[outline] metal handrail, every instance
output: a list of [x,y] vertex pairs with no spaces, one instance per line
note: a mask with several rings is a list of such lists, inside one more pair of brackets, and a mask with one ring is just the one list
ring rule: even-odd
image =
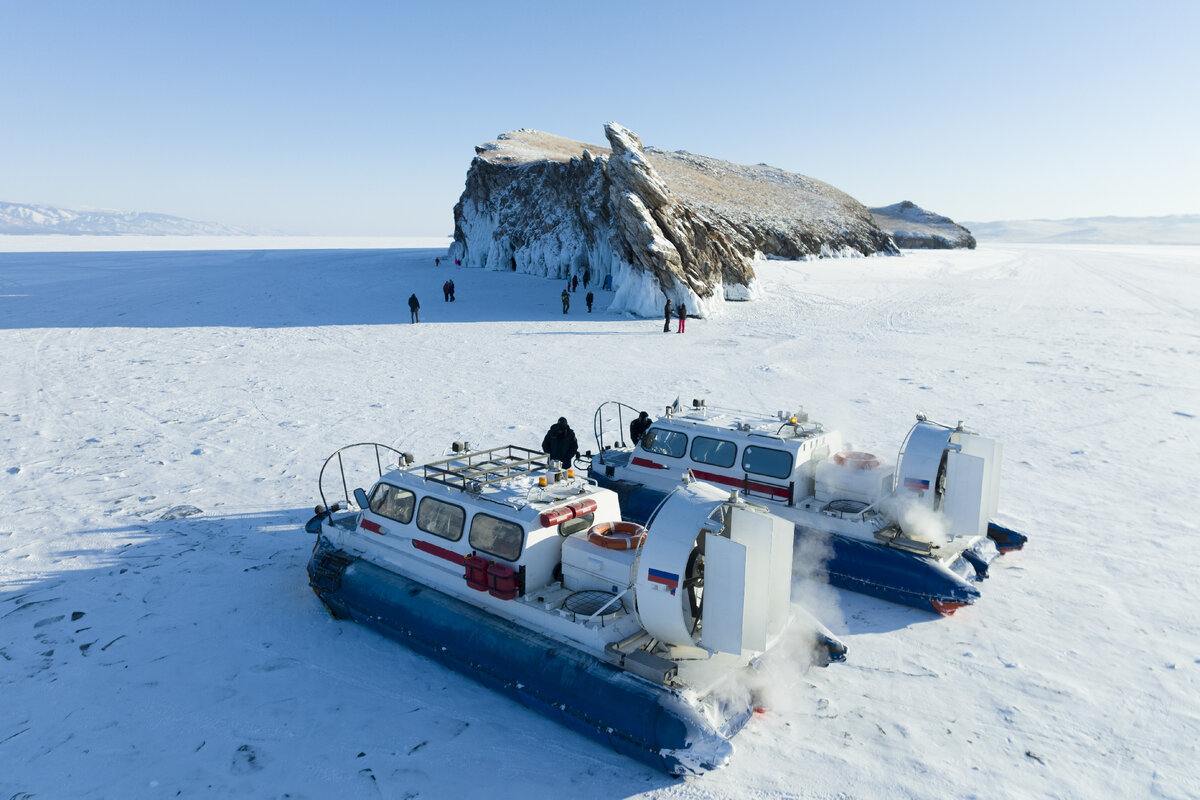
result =
[[[617,415],[618,435],[615,446],[621,446],[625,430],[625,425],[621,412],[622,408],[630,410],[635,419],[641,412],[632,406],[618,401],[611,400],[603,402],[594,413],[593,425],[597,446],[597,452],[601,457],[605,449],[603,418],[602,413],[606,406],[615,406]],[[637,442],[632,442],[630,446],[636,446]]]
[[380,448],[391,452],[398,456],[397,463],[399,464],[403,459],[403,454],[398,450],[388,445],[375,442],[363,442],[343,446],[330,455],[323,464],[319,474],[318,483],[319,492],[321,496],[322,503],[327,509],[330,505],[325,496],[323,484],[324,472],[332,460],[337,459],[346,505],[350,506],[350,495],[345,475],[345,467],[342,455],[345,451],[361,447],[374,447],[378,476],[382,477],[384,471],[380,452]]

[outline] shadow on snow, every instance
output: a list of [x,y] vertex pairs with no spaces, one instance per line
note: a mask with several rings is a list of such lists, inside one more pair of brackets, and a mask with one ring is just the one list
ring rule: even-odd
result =
[[[404,249],[396,250],[302,250],[45,253],[0,253],[0,329],[127,327],[173,328],[190,327],[278,327],[411,324],[408,297],[418,295],[421,323],[462,323],[482,321],[579,321],[609,318],[604,312],[614,293],[596,291],[595,312],[586,312],[583,287],[571,295],[571,311],[565,316],[560,309],[563,280],[482,269],[434,265],[434,259],[446,255],[442,249]],[[445,302],[441,285],[450,278],[456,283],[456,301]]]
[[[176,506],[177,519],[137,520],[105,529],[78,532],[105,537],[106,546],[46,553],[61,568],[46,576],[8,582],[0,595],[0,625],[6,633],[0,649],[0,691],[6,699],[0,734],[8,769],[2,783],[10,793],[75,795],[99,791],[111,796],[139,796],[150,785],[168,793],[208,786],[206,794],[249,796],[361,794],[370,789],[393,797],[409,792],[445,796],[475,796],[479,774],[500,774],[517,793],[574,793],[582,781],[603,783],[605,795],[620,796],[671,785],[673,780],[604,748],[357,624],[332,620],[308,586],[305,567],[314,539],[303,528],[311,507],[225,515]],[[445,770],[446,762],[466,756],[472,770]]]

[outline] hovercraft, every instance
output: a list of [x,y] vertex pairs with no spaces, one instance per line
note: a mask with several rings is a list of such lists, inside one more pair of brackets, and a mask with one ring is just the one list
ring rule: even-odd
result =
[[639,413],[631,407],[611,400],[598,407],[594,423],[599,453],[591,457],[589,476],[618,494],[625,517],[635,521],[646,517],[683,474],[757,498],[795,525],[799,553],[822,552],[819,576],[842,588],[947,615],[981,596],[977,586],[998,554],[1021,549],[1028,537],[991,521],[998,506],[1001,444],[965,429],[937,424],[920,415],[901,445],[894,467],[875,454],[850,449],[839,434],[811,420],[804,410],[763,414],[708,406],[704,400],[694,400],[690,408],[681,408],[677,399],[636,443],[623,444],[624,423]]
[[[453,456],[421,465],[385,445],[366,443],[337,450],[321,470],[337,467],[346,508],[323,501],[305,528],[318,536],[307,570],[313,590],[335,618],[357,621],[611,748],[676,776],[703,772],[726,764],[733,750],[730,740],[753,714],[754,698],[741,680],[745,670],[778,645],[794,611],[790,601],[793,525],[756,504],[699,482],[665,491],[657,513],[640,525],[621,518],[617,495],[536,451],[512,445],[477,451],[464,447]],[[348,490],[346,463],[365,450],[378,476],[370,490]],[[845,646],[821,628],[814,639],[824,662],[844,658]]]

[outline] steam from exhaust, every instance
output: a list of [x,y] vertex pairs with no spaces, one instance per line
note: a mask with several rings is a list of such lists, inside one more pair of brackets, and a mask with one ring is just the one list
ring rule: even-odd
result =
[[829,585],[825,566],[833,554],[832,540],[826,535],[798,527],[793,548],[793,557],[791,591],[793,611],[804,611],[809,615],[839,629],[844,628],[844,621],[839,602],[838,591]]
[[944,515],[922,504],[914,498],[894,494],[880,502],[879,507],[886,515],[898,522],[905,534],[913,538],[928,541],[938,545],[946,545],[950,543],[948,523]]
[[823,564],[832,556],[832,546],[827,536],[807,533],[798,528],[793,557],[791,620],[777,645],[757,663],[757,668],[744,674],[743,683],[749,690],[757,706],[779,713],[802,711],[812,704],[811,684],[804,676],[814,666],[825,666],[830,660],[830,639],[836,640],[827,625],[841,631],[845,627],[837,591],[828,584]]
[[741,678],[741,683],[749,692],[755,706],[777,715],[785,716],[807,712],[814,701],[812,690],[814,684],[809,675],[812,666],[828,663],[828,645],[823,637],[833,637],[829,630],[803,608],[793,605],[793,620],[785,630],[782,638],[771,651],[756,662],[755,669],[747,671]]

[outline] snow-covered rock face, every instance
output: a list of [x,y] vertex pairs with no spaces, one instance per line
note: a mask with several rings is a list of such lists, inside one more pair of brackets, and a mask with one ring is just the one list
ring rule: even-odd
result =
[[870,209],[877,225],[890,234],[899,247],[909,249],[948,249],[961,248],[974,249],[977,242],[969,230],[951,219],[925,210],[907,200],[893,205]]
[[613,122],[604,126],[609,149],[530,130],[511,131],[477,148],[463,193],[454,210],[456,227],[450,254],[470,266],[506,269],[562,279],[585,274],[599,287],[610,275],[615,295],[611,309],[646,316],[661,315],[665,297],[685,305],[691,315],[709,316],[725,302],[755,298],[753,259],[767,255],[793,259],[812,256],[898,252],[890,238],[875,225],[868,209],[828,184],[763,165],[745,166],[681,152],[673,153],[645,147],[635,133]]

